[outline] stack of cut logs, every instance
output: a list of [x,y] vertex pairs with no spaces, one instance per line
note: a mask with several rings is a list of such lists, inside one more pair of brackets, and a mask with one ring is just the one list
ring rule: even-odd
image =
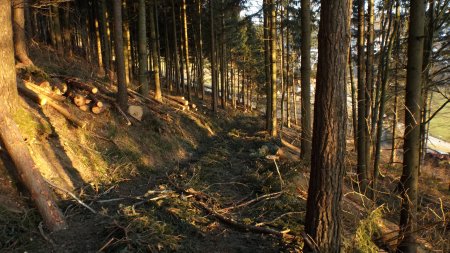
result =
[[92,113],[97,114],[101,113],[104,109],[104,104],[96,95],[99,89],[87,83],[82,82],[74,78],[68,78],[65,80],[71,89],[67,93],[67,95],[80,110],[85,111],[90,109]]

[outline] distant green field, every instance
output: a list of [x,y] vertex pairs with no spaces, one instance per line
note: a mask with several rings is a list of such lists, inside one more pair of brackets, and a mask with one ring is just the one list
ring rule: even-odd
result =
[[[431,120],[430,124],[430,128],[429,130],[431,135],[440,139],[450,142],[450,104],[447,104],[444,109],[441,110],[438,115]],[[442,95],[438,93],[434,93],[432,99],[431,115],[441,106],[441,105],[445,103],[446,99]]]

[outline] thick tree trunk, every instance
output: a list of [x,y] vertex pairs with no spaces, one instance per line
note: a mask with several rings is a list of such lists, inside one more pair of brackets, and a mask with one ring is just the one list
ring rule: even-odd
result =
[[346,71],[350,34],[350,0],[322,0],[321,5],[321,13],[319,31],[319,50],[317,76],[317,85],[315,97],[313,140],[314,145],[312,150],[311,163],[311,172],[308,193],[305,232],[311,236],[318,248],[313,250],[307,246],[303,252],[341,252],[341,212],[340,205],[342,194],[343,175],[345,171],[346,127],[347,114],[346,105]]
[[[33,63],[29,57],[27,51],[27,44],[25,32],[25,24],[24,9],[24,5],[26,4],[24,0],[13,0],[13,23],[14,45],[15,55],[18,61],[24,65],[28,66],[29,65],[33,65]],[[5,9],[1,11],[6,11]]]
[[116,58],[117,78],[118,88],[117,97],[117,101],[122,110],[126,112],[128,105],[128,101],[127,88],[126,75],[125,60],[123,44],[123,39],[122,16],[122,7],[121,0],[113,0],[114,24],[115,38],[114,38]]
[[421,100],[421,89],[423,56],[425,7],[423,0],[412,0],[410,7],[407,72],[405,106],[405,124],[404,147],[403,172],[400,181],[400,185],[402,201],[402,206],[400,216],[400,242],[398,248],[398,252],[417,252],[417,244],[414,231],[416,230],[417,222],[418,186],[418,175],[420,163],[420,117],[422,101]]
[[60,19],[59,8],[58,4],[54,4],[51,6],[52,12],[52,18],[54,29],[54,30],[56,45],[57,50],[60,55],[63,55],[64,51],[61,28]]
[[311,155],[311,103],[310,86],[311,64],[310,58],[311,40],[311,19],[310,14],[311,10],[310,5],[310,0],[301,0],[301,26],[302,30],[301,33],[302,37],[301,50],[301,156],[302,160],[309,162]]

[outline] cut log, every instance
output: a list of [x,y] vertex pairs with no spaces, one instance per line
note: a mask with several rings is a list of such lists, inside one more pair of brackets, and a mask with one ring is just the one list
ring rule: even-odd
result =
[[141,121],[143,116],[143,108],[140,106],[132,105],[128,107],[128,113],[134,118],[139,121]]
[[98,92],[98,88],[90,84],[83,82],[82,82],[78,80],[73,78],[68,78],[70,79],[66,79],[67,84],[73,86],[74,88],[78,88],[84,90],[85,90],[93,94],[95,94]]
[[103,107],[93,106],[91,109],[92,113],[97,114],[99,114],[104,111],[104,108]]
[[87,105],[82,105],[84,106],[80,106],[79,109],[83,111],[87,111],[89,108],[89,106]]
[[75,94],[73,98],[73,101],[75,105],[79,107],[87,104],[86,102],[86,98],[83,96],[79,94]]
[[57,89],[62,93],[60,94],[64,94],[68,91],[68,87],[66,83],[61,81],[58,79],[52,79],[54,80],[53,84],[53,89]]
[[63,96],[56,94],[53,92],[43,88],[31,82],[25,81],[24,79],[23,83],[23,87],[24,86],[28,89],[35,91],[37,93],[39,93],[51,98],[58,101],[63,101],[67,98]]
[[46,103],[56,110],[61,114],[68,120],[76,126],[80,127],[81,128],[85,128],[87,124],[87,123],[82,121],[73,115],[65,108],[50,100]]
[[27,146],[22,137],[16,124],[7,113],[6,110],[0,110],[0,137],[3,142],[6,149],[15,165],[21,180],[31,194],[31,196],[44,221],[45,225],[52,231],[56,231],[68,228],[63,214],[57,206],[51,193],[31,156]]
[[92,100],[93,104],[92,102],[93,106],[100,107],[100,108],[103,107],[103,102],[101,102],[101,101],[97,99],[97,97],[92,94],[89,94],[88,98],[91,100]]
[[18,90],[20,94],[29,98],[38,104],[42,106],[46,104],[48,100],[47,99],[45,96],[41,95],[40,95],[29,89],[28,89],[20,84],[18,84]]
[[167,95],[164,97],[168,97],[167,98],[179,103],[179,104],[187,106],[189,103],[188,101],[183,98],[185,97],[175,96]]
[[51,91],[51,86],[49,82],[48,81],[44,81],[42,82],[38,85],[39,87],[48,91]]

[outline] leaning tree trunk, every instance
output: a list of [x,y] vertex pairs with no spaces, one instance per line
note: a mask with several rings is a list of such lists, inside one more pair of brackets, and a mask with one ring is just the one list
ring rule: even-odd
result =
[[301,0],[301,31],[302,35],[301,52],[301,158],[305,161],[309,161],[311,154],[311,103],[310,86],[311,64],[310,59],[311,39],[311,35],[310,0]]
[[400,183],[402,202],[400,217],[400,242],[398,248],[398,252],[417,252],[417,244],[414,231],[416,230],[417,222],[418,186],[418,175],[420,163],[420,137],[421,95],[421,86],[423,57],[425,6],[423,0],[412,0],[410,7],[409,36],[408,41],[408,55],[405,102],[405,123],[404,148],[403,170]]
[[346,71],[350,34],[349,18],[350,14],[350,0],[321,0],[321,13],[319,31],[319,48],[317,75],[317,85],[315,97],[313,139],[311,162],[311,173],[308,192],[305,232],[311,237],[317,247],[307,244],[303,252],[341,252],[341,215],[340,204],[342,196],[342,187],[345,168],[346,132],[347,111],[346,106]]
[[126,111],[128,106],[128,100],[127,89],[125,61],[123,42],[122,15],[122,7],[121,0],[113,0],[114,23],[115,41],[114,40],[115,47],[117,75],[118,89],[117,96],[117,100],[119,105],[122,109]]
[[[14,45],[15,55],[18,61],[24,65],[28,66],[29,65],[33,65],[33,63],[29,57],[27,51],[27,46],[25,31],[24,3],[26,4],[24,0],[13,0],[13,25]],[[4,8],[3,11],[7,11]],[[5,1],[8,2],[10,1]]]

